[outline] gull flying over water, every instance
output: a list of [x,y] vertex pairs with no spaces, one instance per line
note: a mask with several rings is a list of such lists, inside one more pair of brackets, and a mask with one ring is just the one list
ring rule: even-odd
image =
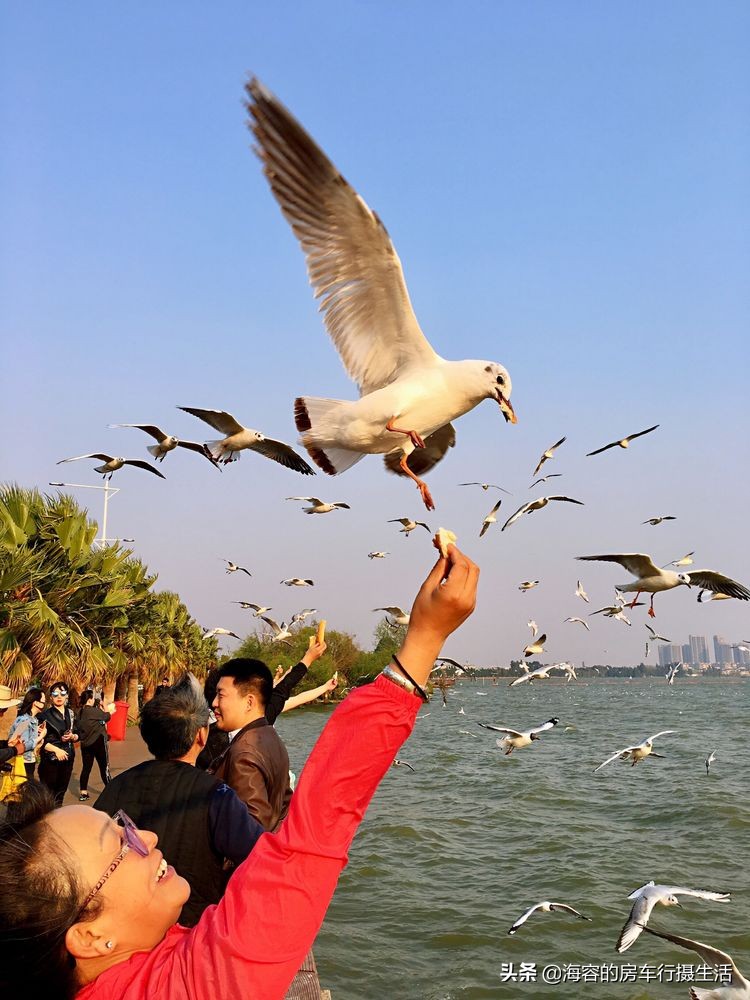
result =
[[660,524],[665,521],[675,520],[677,518],[675,516],[666,515],[649,518],[641,524],[647,524],[652,526],[656,526]]
[[673,734],[677,731],[662,731],[646,739],[639,744],[625,748],[616,752],[595,768],[593,773],[595,773],[611,762],[617,759],[625,760],[630,759],[633,767],[645,758],[650,756],[664,759],[662,755],[658,754],[653,751],[653,741],[657,738],[669,734]]
[[325,502],[315,497],[308,497],[296,496],[286,498],[287,500],[302,501],[309,502],[310,506],[302,508],[306,514],[324,514],[339,509],[351,509],[349,504],[342,502]]
[[399,523],[403,525],[402,529],[399,531],[402,533],[408,538],[409,533],[414,530],[417,526],[421,526],[431,533],[431,530],[426,523],[413,520],[407,517],[400,517],[402,518],[389,519],[387,523]]
[[680,670],[681,666],[680,664],[676,664],[669,668],[666,678],[668,685],[672,686]]
[[716,970],[729,967],[730,973],[730,981],[708,988],[691,986],[690,997],[694,1000],[750,1000],[750,981],[744,977],[730,955],[716,948],[693,939],[652,929],[643,925],[642,929],[647,933],[665,940],[698,954],[705,964]]
[[566,662],[562,662],[555,665],[553,669],[558,669],[566,673],[566,683],[568,683],[572,680],[578,680],[574,666],[570,663]]
[[716,592],[741,600],[750,600],[750,590],[740,583],[720,573],[707,569],[692,571],[688,574],[659,568],[649,555],[640,553],[623,553],[621,554],[604,554],[576,557],[580,560],[589,561],[601,561],[618,563],[636,577],[636,582],[618,585],[618,590],[627,593],[635,592],[636,597],[629,607],[635,607],[638,596],[642,593],[651,593],[651,601],[648,613],[650,617],[655,617],[653,603],[655,594],[681,586],[696,586]]
[[[607,617],[620,621],[627,625],[632,627],[632,623],[629,618],[625,615],[622,604],[616,604],[611,606],[606,606],[590,614],[589,616],[594,616],[598,614],[603,614]],[[638,606],[642,606],[642,602],[638,602]]]
[[479,727],[507,734],[496,741],[497,746],[504,750],[506,755],[511,755],[514,749],[523,748],[540,739],[540,734],[556,726],[560,720],[554,716],[546,722],[536,727],[526,731],[518,731],[509,728],[483,723],[478,723]]
[[515,934],[520,927],[535,913],[547,913],[557,911],[566,912],[589,922],[592,918],[585,916],[573,908],[565,904],[561,903],[546,901],[542,901],[529,908],[522,916],[518,918],[508,931],[509,936]]
[[111,428],[131,428],[140,429],[155,439],[158,443],[154,445],[147,446],[147,450],[157,461],[162,462],[168,453],[178,447],[184,448],[199,453],[209,460],[218,469],[217,463],[205,445],[201,443],[181,440],[175,436],[167,434],[156,425],[142,424],[129,424],[110,424]]
[[110,478],[114,472],[126,465],[133,466],[150,472],[163,479],[167,478],[163,474],[148,462],[141,460],[128,459],[121,457],[113,457],[103,453],[93,453],[84,455],[77,456],[58,461],[56,464],[63,464],[84,459],[97,459],[105,464],[94,468],[95,471],[101,474],[106,478]]
[[664,906],[681,906],[677,896],[685,896],[717,902],[730,902],[731,894],[660,885],[651,881],[630,894],[627,898],[634,901],[630,914],[619,936],[616,947],[617,953],[622,953],[629,949],[639,936],[647,923],[654,907],[657,903]]
[[384,454],[387,468],[416,482],[427,510],[435,507],[429,490],[420,476],[437,464],[456,440],[452,421],[487,399],[494,399],[507,421],[517,422],[510,400],[512,380],[503,365],[489,361],[448,361],[437,355],[422,332],[412,308],[400,262],[383,223],[349,184],[287,109],[255,79],[247,85],[249,115],[265,176],[306,257],[309,277],[329,334],[350,377],[357,383],[361,397],[357,402],[300,396],[295,401],[295,423],[310,457],[329,476],[343,472],[367,454]]
[[206,447],[215,461],[226,464],[239,460],[241,450],[252,450],[288,468],[305,475],[314,475],[314,470],[288,445],[283,442],[269,438],[256,430],[244,427],[230,414],[224,411],[191,407],[177,407],[206,422],[225,436],[221,439],[206,442]]
[[550,501],[563,501],[583,506],[583,502],[561,495],[554,495],[556,496],[542,497],[530,501],[523,505],[506,521],[501,530],[503,531],[524,515],[540,510],[547,506]]
[[408,768],[410,771],[415,772],[415,768],[404,760],[396,758],[392,761],[391,767],[397,767],[402,766]]
[[483,537],[491,525],[497,522],[496,514],[502,504],[502,500],[498,500],[497,502],[490,511],[484,518],[482,527],[480,531],[480,538]]
[[523,651],[523,655],[527,657],[534,655],[540,655],[544,650],[544,646],[547,640],[546,633],[534,638],[531,643],[526,646]]
[[555,450],[561,446],[566,440],[566,436],[564,436],[554,444],[543,452],[533,473],[532,473],[535,477],[539,472],[545,462],[553,458]]
[[704,763],[705,765],[707,777],[709,775],[710,767],[716,758],[717,754],[717,750],[713,750],[710,754],[706,759]]
[[[522,663],[520,665],[525,672],[520,676],[514,679],[508,686],[512,688],[526,682],[533,683],[534,680],[541,679],[548,679],[550,671],[554,669],[555,665],[543,666],[529,672],[527,665]],[[525,653],[523,655],[530,655]]]
[[668,568],[669,566],[680,567],[694,564],[693,563],[693,557],[695,553],[694,551],[688,553],[679,559],[671,562],[667,564],[664,568]]
[[253,575],[245,568],[240,566],[229,560],[221,558],[221,559],[226,565],[226,573],[229,574],[234,573],[240,571],[244,573],[249,576]]
[[508,491],[499,485],[479,482],[468,482],[459,484],[458,485],[462,487],[473,486],[480,486],[484,492],[491,488],[497,489],[509,495],[513,495]]
[[650,641],[654,642],[658,641],[667,643],[671,643],[672,640],[657,634],[655,630],[647,623],[643,623],[650,636]]
[[645,430],[628,436],[622,439],[612,442],[589,453],[588,452],[586,457],[590,457],[601,453],[612,448],[617,447],[627,449],[631,441],[650,433],[657,429],[661,425],[654,425]]
[[580,580],[578,580],[575,595],[580,598],[587,603],[589,603],[589,598],[587,594],[582,585]]

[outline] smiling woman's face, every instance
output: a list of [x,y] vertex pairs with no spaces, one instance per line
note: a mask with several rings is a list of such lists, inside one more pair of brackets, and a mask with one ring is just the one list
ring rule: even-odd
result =
[[[145,857],[130,849],[96,895],[103,905],[95,919],[75,925],[82,934],[68,933],[68,948],[78,960],[112,958],[113,964],[134,951],[152,949],[176,921],[190,893],[189,884],[170,867],[163,874],[162,853],[156,848],[158,837],[152,832],[138,831],[149,852]],[[46,823],[65,845],[87,891],[92,890],[124,848],[123,831],[114,820],[101,811],[77,805],[57,809],[46,818]]]

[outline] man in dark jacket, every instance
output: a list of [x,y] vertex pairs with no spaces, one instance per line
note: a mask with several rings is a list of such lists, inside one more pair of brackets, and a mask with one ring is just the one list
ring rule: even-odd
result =
[[68,686],[63,681],[56,681],[50,688],[47,709],[39,715],[39,723],[46,723],[46,738],[41,750],[38,775],[41,782],[48,786],[55,798],[56,805],[61,806],[71,778],[75,755],[75,745],[80,739],[74,714],[68,706],[69,694]]
[[193,766],[206,740],[209,709],[197,680],[189,673],[177,683],[143,705],[140,726],[141,734],[154,758],[127,770],[113,778],[95,803],[95,807],[112,815],[121,809],[140,827],[156,833],[165,858],[190,884],[191,894],[180,915],[180,924],[194,926],[207,906],[219,901],[224,892],[231,868],[243,861],[263,831],[263,827],[250,816],[244,805],[225,783]]

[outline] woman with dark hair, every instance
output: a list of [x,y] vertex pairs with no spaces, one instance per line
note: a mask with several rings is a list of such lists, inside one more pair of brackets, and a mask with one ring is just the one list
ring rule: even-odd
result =
[[353,691],[333,713],[305,765],[287,817],[276,834],[263,834],[246,860],[237,868],[220,903],[207,909],[192,930],[175,923],[190,888],[160,854],[155,833],[138,830],[122,812],[115,819],[83,805],[51,810],[26,783],[9,806],[0,833],[0,885],[33,885],[34,892],[0,892],[0,996],[34,995],[83,1000],[209,1000],[233,996],[257,1000],[281,1000],[322,923],[357,828],[374,793],[413,728],[429,674],[445,640],[471,613],[475,605],[478,568],[452,546],[436,563],[418,593],[403,646],[375,682]]
[[94,691],[86,688],[80,696],[80,710],[78,718],[78,730],[80,738],[82,763],[79,800],[83,802],[89,800],[88,781],[95,759],[98,765],[102,783],[106,786],[110,779],[107,746],[108,735],[106,725],[115,709],[115,704],[108,705],[104,711],[96,702]]
[[64,682],[58,681],[51,685],[49,693],[50,706],[40,715],[40,722],[46,722],[46,738],[41,750],[39,769],[39,780],[47,786],[53,794],[56,805],[61,806],[71,778],[75,753],[75,743],[79,741],[74,714],[68,706],[69,688]]
[[27,779],[33,778],[36,765],[36,749],[38,740],[46,735],[46,724],[39,721],[38,716],[45,710],[46,697],[42,689],[38,687],[32,687],[26,693],[18,708],[17,715],[10,729],[9,738],[17,734],[22,738],[24,745],[24,763]]

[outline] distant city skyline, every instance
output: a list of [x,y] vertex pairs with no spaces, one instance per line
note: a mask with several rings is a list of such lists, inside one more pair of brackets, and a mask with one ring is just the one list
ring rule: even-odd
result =
[[742,642],[729,642],[719,635],[714,635],[712,641],[713,656],[709,656],[709,649],[706,637],[690,635],[687,643],[663,643],[658,645],[658,661],[661,666],[668,666],[674,663],[683,662],[695,667],[710,665],[725,666],[750,666],[750,652],[742,647]]

